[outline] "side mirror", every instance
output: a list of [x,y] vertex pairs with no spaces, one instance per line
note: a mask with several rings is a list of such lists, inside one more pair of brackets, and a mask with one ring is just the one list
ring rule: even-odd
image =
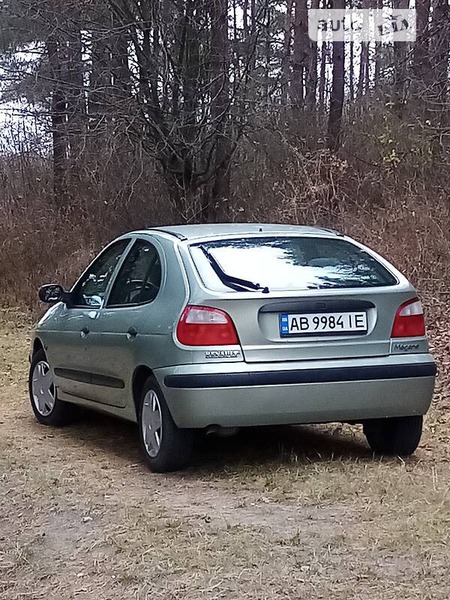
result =
[[58,284],[47,284],[39,288],[38,295],[40,300],[45,303],[54,303],[67,300],[67,295],[63,288]]

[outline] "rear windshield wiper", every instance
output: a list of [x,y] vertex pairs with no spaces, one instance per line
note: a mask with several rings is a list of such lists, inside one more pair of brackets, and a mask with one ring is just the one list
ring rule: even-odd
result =
[[246,291],[250,290],[257,291],[262,291],[262,293],[269,293],[269,288],[266,286],[262,286],[258,283],[254,283],[254,282],[230,275],[224,272],[217,261],[205,246],[199,245],[200,248],[206,256],[214,271],[224,285],[236,291]]

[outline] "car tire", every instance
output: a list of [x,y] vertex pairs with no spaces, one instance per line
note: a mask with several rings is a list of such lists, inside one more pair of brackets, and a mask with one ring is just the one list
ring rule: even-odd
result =
[[173,420],[161,389],[154,377],[149,377],[143,386],[140,397],[138,421],[141,446],[144,457],[151,471],[159,473],[181,470],[188,466],[193,452],[194,433],[192,429],[178,428]]
[[423,427],[423,416],[410,416],[408,417],[402,417],[368,420],[363,425],[363,430],[369,445],[374,453],[383,455],[398,456],[408,456],[414,453],[420,441]]
[[68,425],[73,421],[76,409],[74,405],[57,399],[56,390],[53,380],[53,373],[43,349],[39,349],[32,357],[29,373],[29,395],[32,408],[38,422],[44,425],[56,427],[62,427]]

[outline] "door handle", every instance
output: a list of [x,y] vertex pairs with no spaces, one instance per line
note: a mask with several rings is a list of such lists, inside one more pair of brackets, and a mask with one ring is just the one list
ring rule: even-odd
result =
[[81,330],[80,334],[83,338],[87,336],[88,335],[90,331],[88,327],[86,326],[84,326]]
[[127,336],[129,340],[130,339],[136,337],[138,332],[136,328],[134,327],[130,327],[127,332]]

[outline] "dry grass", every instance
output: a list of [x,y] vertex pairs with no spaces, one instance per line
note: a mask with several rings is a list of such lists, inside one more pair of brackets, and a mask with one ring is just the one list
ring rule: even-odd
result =
[[[30,413],[26,390],[28,320],[11,311],[1,314],[0,355],[2,362],[0,404],[0,594],[2,600],[36,599],[129,600],[189,598],[270,600],[275,598],[394,599],[447,599],[449,586],[448,553],[450,526],[450,436],[447,370],[441,367],[441,385],[429,418],[423,442],[415,457],[406,461],[373,459],[358,430],[338,426],[258,431],[232,439],[206,441],[199,450],[195,465],[185,473],[166,476],[150,474],[140,460],[134,426],[90,413],[80,423],[64,430],[51,430],[38,425]],[[441,358],[445,360],[445,343],[437,334],[434,340]]]

